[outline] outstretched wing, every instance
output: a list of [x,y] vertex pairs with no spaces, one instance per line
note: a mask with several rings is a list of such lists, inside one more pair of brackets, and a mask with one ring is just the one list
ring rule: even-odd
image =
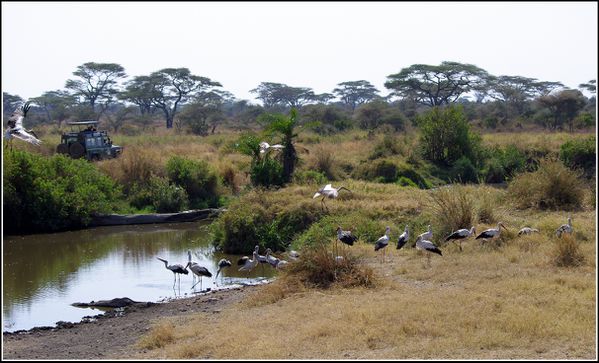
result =
[[42,141],[23,129],[19,129],[19,130],[12,131],[11,134],[12,136],[35,145],[38,146],[42,143]]

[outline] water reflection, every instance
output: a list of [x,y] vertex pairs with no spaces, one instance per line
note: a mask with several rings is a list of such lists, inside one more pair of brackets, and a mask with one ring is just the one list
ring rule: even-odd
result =
[[[137,301],[158,301],[174,297],[186,296],[200,291],[200,284],[192,289],[192,273],[181,276],[181,283],[173,284],[173,275],[156,257],[166,259],[169,264],[187,264],[187,251],[191,250],[194,261],[205,267],[213,274],[212,278],[203,277],[203,289],[238,283],[250,283],[273,276],[275,271],[269,266],[255,268],[248,277],[237,270],[236,261],[241,257],[214,252],[210,244],[206,222],[191,223],[102,227],[85,230],[48,234],[5,237],[3,243],[3,331],[11,331],[39,326],[52,326],[58,321],[79,321],[83,316],[99,314],[98,310],[76,308],[69,305],[75,302],[86,302],[123,297],[128,297]],[[216,282],[217,263],[222,258],[228,258],[234,265],[221,271]]]

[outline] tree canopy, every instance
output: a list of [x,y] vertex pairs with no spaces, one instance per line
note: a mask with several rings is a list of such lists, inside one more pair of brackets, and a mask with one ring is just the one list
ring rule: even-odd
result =
[[455,102],[461,95],[470,91],[475,90],[484,86],[489,75],[486,71],[474,65],[445,61],[438,66],[422,64],[415,64],[409,67],[403,69],[398,73],[389,75],[385,87],[392,90],[392,94],[401,98],[406,98],[411,99],[418,103],[430,106],[438,106]]

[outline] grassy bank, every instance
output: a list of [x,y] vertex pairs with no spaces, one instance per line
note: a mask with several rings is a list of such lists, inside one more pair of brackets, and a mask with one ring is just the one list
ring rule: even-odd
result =
[[[595,309],[596,235],[594,194],[587,189],[582,206],[568,212],[572,217],[575,231],[572,238],[556,239],[554,229],[566,222],[566,212],[558,210],[517,209],[505,190],[482,186],[452,186],[452,194],[465,196],[473,223],[479,232],[501,221],[509,228],[497,241],[467,240],[461,253],[455,244],[442,244],[444,235],[433,196],[440,190],[423,190],[392,185],[348,180],[343,183],[354,192],[327,203],[329,210],[304,230],[293,235],[292,247],[305,251],[311,246],[323,246],[331,252],[337,223],[347,228],[353,225],[360,239],[356,245],[343,249],[363,268],[372,270],[373,275],[368,284],[351,287],[334,283],[327,288],[320,288],[298,280],[296,271],[283,273],[277,281],[218,314],[197,314],[191,322],[168,319],[156,322],[156,328],[138,344],[149,349],[143,358],[288,359],[339,359],[350,358],[393,359],[479,359],[591,358],[595,356]],[[262,202],[266,209],[304,210],[311,207],[295,208],[305,203],[319,205],[319,200],[311,200],[313,189],[309,186],[293,186],[244,199],[249,208]],[[433,224],[434,241],[443,249],[443,257],[434,255],[429,267],[424,253],[412,248],[415,234],[424,232],[427,224]],[[384,232],[385,225],[391,225],[391,262],[381,263],[371,244]],[[397,252],[394,245],[406,222],[413,232],[409,243]],[[529,236],[517,236],[518,229],[525,226],[537,227],[542,233]],[[572,253],[579,258],[565,264],[559,262]]]

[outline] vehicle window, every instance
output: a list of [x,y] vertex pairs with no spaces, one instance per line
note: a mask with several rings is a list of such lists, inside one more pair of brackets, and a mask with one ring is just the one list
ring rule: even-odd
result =
[[99,146],[103,145],[102,144],[101,137],[97,137],[96,140],[96,144]]
[[90,147],[94,147],[95,145],[95,139],[93,138],[88,138],[87,141],[87,146]]

